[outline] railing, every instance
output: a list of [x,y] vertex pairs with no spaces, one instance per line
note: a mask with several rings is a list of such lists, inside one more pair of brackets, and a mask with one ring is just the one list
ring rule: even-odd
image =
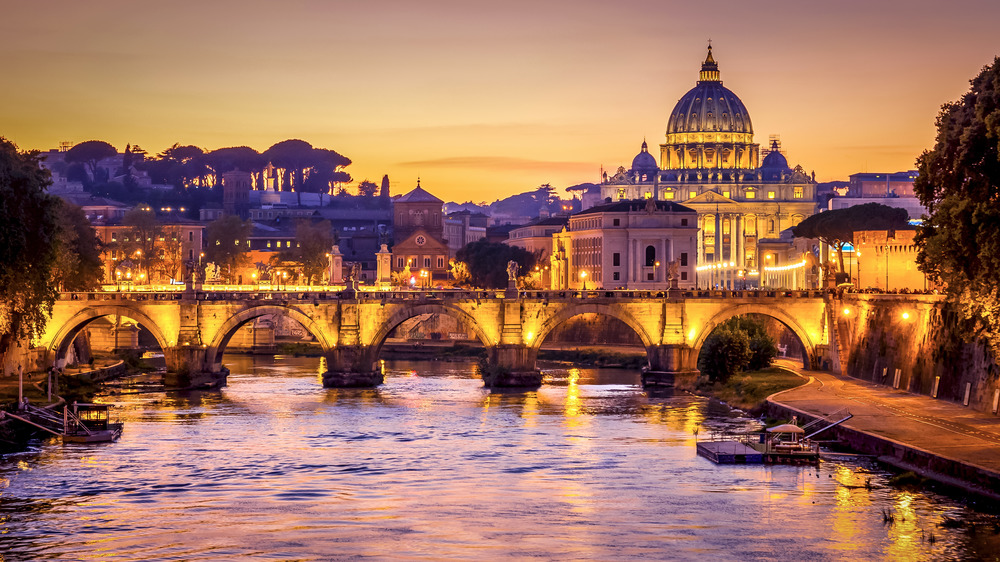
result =
[[304,286],[290,287],[286,290],[256,289],[249,290],[244,286],[211,285],[185,291],[107,291],[60,293],[59,300],[108,301],[126,300],[131,301],[170,301],[183,299],[212,301],[223,300],[243,300],[306,301],[339,300],[378,301],[382,302],[395,301],[487,300],[508,298],[550,301],[587,300],[608,300],[612,301],[635,300],[743,299],[785,299],[822,298],[826,292],[819,290],[787,291],[769,290],[679,290],[661,291],[639,290],[542,290],[518,291],[509,297],[507,291],[498,290],[443,289],[421,290],[348,291],[341,288],[313,287]]

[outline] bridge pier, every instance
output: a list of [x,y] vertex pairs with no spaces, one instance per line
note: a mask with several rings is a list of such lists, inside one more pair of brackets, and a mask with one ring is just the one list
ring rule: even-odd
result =
[[535,365],[537,350],[521,344],[500,344],[489,348],[487,362],[485,369],[481,368],[481,375],[486,386],[495,388],[516,387],[537,387],[541,385],[542,375]]
[[373,387],[380,385],[384,382],[384,376],[381,369],[377,367],[373,349],[369,346],[359,345],[338,345],[325,354],[328,369],[323,375],[323,386],[327,388],[350,388]]
[[687,379],[692,380],[698,377],[696,350],[687,345],[681,344],[666,344],[647,346],[648,368],[643,370],[641,377],[643,387],[673,387],[678,381]]
[[163,349],[167,371],[164,376],[164,386],[171,388],[218,388],[226,385],[229,370],[224,367],[218,366],[214,367],[208,363],[206,355],[208,350],[203,346],[182,345],[172,348]]

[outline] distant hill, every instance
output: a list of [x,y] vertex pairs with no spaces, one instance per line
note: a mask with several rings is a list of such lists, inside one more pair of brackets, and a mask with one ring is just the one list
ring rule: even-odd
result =
[[[548,184],[544,184],[535,189],[513,195],[486,205],[469,202],[461,203],[450,202],[445,204],[445,212],[449,214],[461,211],[479,212],[492,216],[521,217],[538,217],[543,210],[550,215],[575,211],[579,209],[579,200],[560,198],[555,188]],[[566,189],[569,191],[578,188],[582,191],[595,184],[580,184]]]

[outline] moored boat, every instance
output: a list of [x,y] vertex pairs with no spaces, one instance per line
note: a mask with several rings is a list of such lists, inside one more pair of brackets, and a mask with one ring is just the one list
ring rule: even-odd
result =
[[64,430],[62,437],[64,443],[85,443],[108,442],[113,441],[120,437],[124,425],[120,422],[113,422],[110,418],[110,406],[103,404],[84,404],[74,403],[72,413],[69,409],[69,405],[64,407]]

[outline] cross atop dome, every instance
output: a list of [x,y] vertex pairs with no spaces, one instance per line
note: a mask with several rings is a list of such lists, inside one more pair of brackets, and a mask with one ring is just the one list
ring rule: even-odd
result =
[[717,63],[712,54],[711,40],[709,40],[708,51],[706,59],[702,65],[699,82],[721,82]]

